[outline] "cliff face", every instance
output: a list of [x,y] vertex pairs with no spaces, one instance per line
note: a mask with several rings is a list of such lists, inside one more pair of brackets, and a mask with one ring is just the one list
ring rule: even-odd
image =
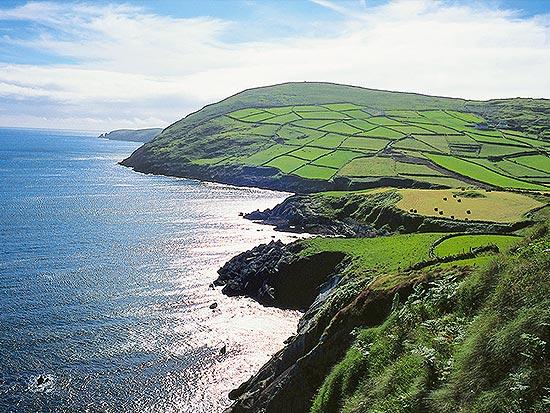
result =
[[308,309],[323,289],[324,283],[330,283],[337,265],[343,261],[345,254],[337,252],[323,252],[305,257],[300,257],[299,253],[302,248],[301,244],[297,243],[286,245],[279,241],[274,241],[268,244],[262,244],[233,258],[218,271],[219,275],[214,285],[224,285],[222,292],[228,296],[243,295],[251,297],[263,304],[283,308],[304,310]]

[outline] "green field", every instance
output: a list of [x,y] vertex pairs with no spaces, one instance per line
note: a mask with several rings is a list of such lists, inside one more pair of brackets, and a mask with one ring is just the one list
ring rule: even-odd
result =
[[264,165],[274,167],[280,170],[285,173],[289,173],[301,167],[306,163],[304,160],[290,156],[285,155],[274,159]]
[[515,222],[523,220],[526,213],[545,204],[526,195],[501,191],[494,191],[488,192],[481,190],[441,190],[419,189],[397,189],[402,199],[395,205],[404,211],[416,210],[421,215],[445,218],[451,218],[457,220],[472,220],[502,222]]
[[406,234],[387,237],[353,239],[320,237],[309,239],[304,241],[306,248],[300,253],[305,256],[326,251],[343,252],[351,256],[354,262],[353,268],[365,272],[369,271],[379,273],[394,271],[400,268],[404,269],[417,262],[429,259],[429,253],[431,245],[443,236],[442,234]]
[[440,257],[445,257],[469,252],[473,249],[489,245],[495,245],[502,252],[509,248],[519,241],[521,237],[506,235],[502,235],[468,234],[449,237],[436,245],[434,249],[435,256]]
[[317,165],[313,164],[307,164],[296,170],[294,173],[299,176],[309,179],[314,179],[325,180],[330,178],[336,173],[336,169],[331,168]]
[[438,165],[448,170],[456,173],[460,175],[466,176],[483,183],[498,187],[505,188],[545,191],[550,189],[550,188],[538,184],[520,180],[500,174],[475,163],[454,156],[430,154],[427,157]]
[[[150,157],[161,156],[164,163],[180,161],[203,165],[268,166],[277,168],[281,174],[294,173],[301,177],[312,176],[298,171],[299,163],[287,159],[275,160],[288,145],[296,147],[293,156],[309,161],[334,151],[336,161],[329,165],[338,169],[335,174],[316,174],[329,182],[335,176],[350,176],[356,179],[385,176],[398,176],[398,167],[393,172],[387,168],[385,162],[378,162],[367,168],[358,168],[353,156],[349,156],[350,150],[364,156],[382,155],[392,157],[396,164],[430,160],[434,168],[440,166],[439,173],[425,174],[416,180],[440,185],[444,182],[464,181],[465,186],[476,182],[501,188],[544,191],[550,187],[545,184],[550,177],[549,143],[541,138],[547,131],[540,126],[545,120],[523,125],[522,130],[499,129],[493,125],[499,120],[513,119],[515,123],[525,115],[518,109],[524,107],[527,113],[537,113],[547,102],[510,100],[510,106],[500,100],[498,108],[491,103],[469,102],[454,99],[376,91],[339,85],[309,83],[280,85],[247,91],[213,105],[209,106],[164,130],[157,139],[145,146]],[[480,117],[481,107],[488,119]],[[536,171],[530,174],[528,168]],[[429,174],[437,178],[431,180]]]

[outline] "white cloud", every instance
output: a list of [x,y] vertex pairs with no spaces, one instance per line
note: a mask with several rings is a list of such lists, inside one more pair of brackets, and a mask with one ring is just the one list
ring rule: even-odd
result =
[[[96,6],[83,4],[33,3],[14,9],[0,11],[0,20],[13,19],[35,22],[42,30],[34,39],[6,38],[2,42],[44,50],[78,62],[70,65],[36,65],[0,64],[0,99],[43,105],[44,117],[27,113],[3,115],[0,122],[17,122],[39,126],[74,123],[71,127],[88,127],[151,126],[144,122],[170,123],[205,104],[250,87],[287,81],[314,80],[338,82],[378,88],[471,98],[486,98],[520,96],[550,97],[550,30],[547,17],[520,18],[510,11],[421,0],[394,1],[382,6],[366,7],[359,2],[337,3],[324,0],[314,0],[316,6],[325,7],[346,17],[335,35],[309,37],[304,35],[263,41],[250,33],[251,40],[232,42],[226,39],[235,29],[244,30],[237,23],[209,17],[186,19],[161,16],[128,5]],[[95,113],[91,118],[84,115],[88,110]],[[16,107],[24,112],[26,106],[22,103]]]

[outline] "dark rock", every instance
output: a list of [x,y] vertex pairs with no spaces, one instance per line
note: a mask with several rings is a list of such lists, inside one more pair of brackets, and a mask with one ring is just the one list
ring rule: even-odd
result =
[[313,302],[319,293],[321,285],[326,282],[330,275],[345,256],[342,252],[323,252],[307,257],[301,257],[297,254],[304,248],[299,241],[286,245],[279,240],[263,244],[234,257],[218,270],[219,277],[214,281],[215,285],[223,285],[222,292],[229,296],[244,295],[252,298],[265,305],[294,309],[307,309]]
[[263,211],[258,210],[245,215],[245,218],[265,224],[275,226],[276,230],[281,231],[316,234],[323,235],[334,235],[352,237],[371,237],[377,235],[376,230],[371,225],[363,223],[348,217],[342,218],[328,217],[320,210],[316,201],[308,196],[296,195],[290,197],[272,209],[267,209]]
[[213,303],[209,305],[209,308],[213,310],[217,308],[218,306],[217,302],[213,302]]

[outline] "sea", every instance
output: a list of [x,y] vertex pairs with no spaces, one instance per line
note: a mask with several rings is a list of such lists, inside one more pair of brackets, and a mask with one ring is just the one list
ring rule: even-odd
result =
[[295,331],[299,313],[263,307],[248,298],[230,298],[210,286],[218,268],[233,256],[256,245],[278,239],[288,243],[294,237],[243,219],[240,213],[274,206],[290,194],[251,188],[243,188],[172,177],[141,174],[117,164],[139,147],[139,143],[104,140],[89,132],[0,128],[0,412],[221,412],[230,403],[227,394],[257,371]]

